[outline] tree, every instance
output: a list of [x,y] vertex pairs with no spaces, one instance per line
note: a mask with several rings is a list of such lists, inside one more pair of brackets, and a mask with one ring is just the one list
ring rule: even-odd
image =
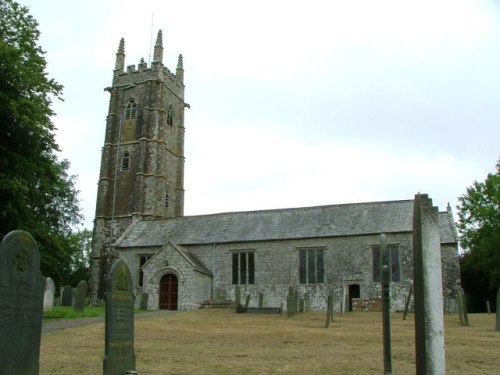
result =
[[44,52],[37,43],[39,37],[38,24],[26,8],[11,0],[0,0],[0,238],[15,228],[29,231],[37,241],[41,252],[41,267],[44,274],[60,281],[69,271],[70,260],[67,236],[72,233],[72,228],[82,221],[75,183],[76,176],[68,175],[69,164],[67,160],[59,161],[56,154],[59,150],[54,137],[55,128],[50,119],[54,114],[51,108],[52,99],[61,99],[62,86],[47,76]]
[[92,231],[85,229],[84,230],[74,233],[68,236],[69,244],[69,254],[71,258],[69,279],[67,279],[66,284],[75,285],[81,280],[89,280],[90,273],[90,258],[92,242]]
[[458,214],[459,218],[458,228],[461,236],[460,240],[462,246],[466,251],[461,260],[461,272],[464,289],[468,291],[472,299],[471,304],[484,306],[486,298],[492,300],[500,283],[500,159],[497,164],[497,173],[489,174],[484,182],[474,182],[472,186],[467,189],[467,193],[459,198]]

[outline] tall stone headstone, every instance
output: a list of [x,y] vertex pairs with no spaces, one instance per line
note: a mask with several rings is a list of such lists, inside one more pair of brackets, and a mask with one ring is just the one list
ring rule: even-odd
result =
[[103,375],[121,375],[129,371],[135,371],[134,332],[134,297],[130,272],[128,267],[123,260],[119,259],[112,266],[107,279],[105,297],[106,305],[105,310],[106,314],[105,319],[105,354],[103,362]]
[[382,293],[382,305],[383,327],[383,337],[384,359],[384,374],[388,375],[392,374],[392,362],[391,339],[390,312],[390,260],[385,234],[380,234],[380,249],[381,253],[380,262],[381,287]]
[[288,317],[292,317],[296,315],[297,311],[297,294],[293,287],[291,285],[289,288],[289,292],[287,296],[287,315]]
[[240,311],[241,305],[241,289],[239,285],[236,285],[235,288],[235,311],[238,312]]
[[43,305],[43,310],[46,311],[52,311],[54,304],[55,284],[51,277],[46,277],[45,282],[45,287]]
[[72,306],[73,304],[73,290],[71,286],[67,285],[68,286],[65,286],[62,292],[61,299],[61,306]]
[[413,288],[414,292],[415,326],[416,358],[416,375],[422,375],[430,374],[435,375],[445,374],[445,363],[442,285],[441,256],[438,209],[432,206],[432,200],[426,195],[416,194],[414,202],[413,231],[414,261],[414,283]]
[[75,298],[74,311],[79,312],[84,312],[86,299],[87,298],[88,286],[87,282],[85,280],[81,280],[77,285],[76,291],[77,290]]
[[16,230],[6,235],[0,245],[0,375],[37,375],[39,371],[39,362],[44,286],[44,281],[40,271],[40,256],[36,243],[31,235],[24,231]]
[[496,307],[496,331],[500,331],[500,285],[497,292]]

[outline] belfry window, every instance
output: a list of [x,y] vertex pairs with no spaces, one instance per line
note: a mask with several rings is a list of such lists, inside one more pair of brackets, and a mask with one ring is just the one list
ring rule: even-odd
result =
[[[397,282],[401,281],[400,263],[399,248],[399,244],[388,244],[387,247],[389,254],[389,258],[390,280],[393,282]],[[374,282],[381,282],[380,264],[382,253],[381,255],[380,246],[376,245],[377,246],[371,246],[372,254],[372,274]]]
[[254,251],[241,251],[232,253],[232,285],[241,285],[254,284],[255,280]]
[[299,280],[301,284],[309,284],[324,283],[324,248],[313,248],[311,249],[299,249]]
[[173,124],[173,106],[170,104],[167,109],[167,125],[172,126]]
[[170,196],[169,192],[165,192],[164,206],[168,208],[170,205]]
[[128,151],[124,151],[122,158],[122,170],[128,170],[130,165],[130,152]]
[[125,117],[127,120],[136,118],[136,104],[134,100],[132,98],[127,104],[125,113]]

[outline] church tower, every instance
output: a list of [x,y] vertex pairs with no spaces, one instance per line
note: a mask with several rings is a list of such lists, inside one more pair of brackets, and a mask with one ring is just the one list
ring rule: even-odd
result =
[[163,51],[162,34],[161,29],[158,33],[154,49],[153,60],[149,66],[142,58],[138,66],[131,65],[125,70],[125,45],[123,37],[119,44],[113,76],[112,86],[104,89],[110,93],[109,111],[106,120],[106,128],[104,144],[102,151],[93,237],[93,257],[91,271],[92,302],[101,297],[107,273],[117,254],[113,254],[112,245],[134,220],[156,220],[183,216],[184,196],[183,178],[184,164],[184,108],[188,106],[184,101],[183,66],[182,55],[179,56],[175,74],[171,72],[163,64]]

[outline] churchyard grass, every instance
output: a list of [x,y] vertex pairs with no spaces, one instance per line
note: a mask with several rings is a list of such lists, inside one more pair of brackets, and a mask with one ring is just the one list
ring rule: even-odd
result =
[[43,312],[43,321],[45,322],[66,319],[71,319],[87,317],[95,317],[104,316],[105,312],[104,307],[85,307],[85,310],[82,312],[76,312],[72,306],[54,306],[52,310]]
[[[236,314],[231,310],[219,310],[215,309],[176,313],[161,317],[135,320],[135,348],[138,374],[150,375],[179,374],[337,374],[383,374],[382,313],[362,312],[336,314],[333,322],[328,329],[324,329],[326,313],[303,313],[289,319],[286,314],[272,315]],[[497,374],[500,363],[500,335],[495,330],[495,314],[469,314],[470,327],[461,327],[457,315],[445,315],[446,367],[448,375]],[[104,352],[104,323],[42,334],[40,375],[66,375],[72,373],[102,373],[102,360]],[[393,374],[415,374],[414,333],[413,315],[409,314],[406,320],[402,320],[402,313],[393,313],[391,317]]]

